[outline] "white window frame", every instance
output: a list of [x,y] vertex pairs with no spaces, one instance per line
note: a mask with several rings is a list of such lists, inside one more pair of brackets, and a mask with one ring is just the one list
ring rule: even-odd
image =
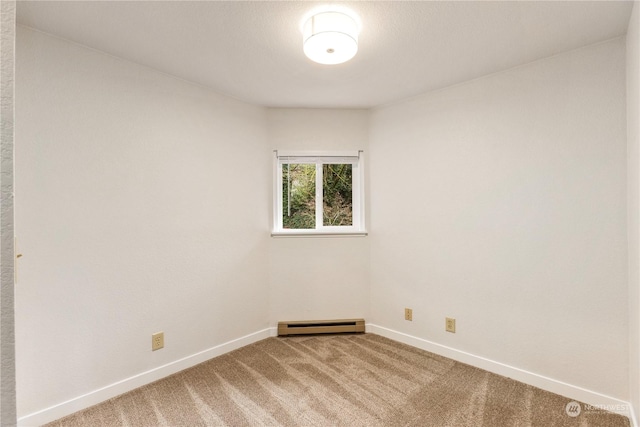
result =
[[[364,153],[360,151],[290,151],[274,150],[273,227],[271,236],[367,236],[365,225],[365,214],[364,205],[365,200],[364,185]],[[316,164],[316,227],[312,229],[283,229],[283,222],[282,165],[291,163],[300,164]],[[352,164],[352,192],[353,225],[349,226],[323,226],[323,199],[322,164]]]

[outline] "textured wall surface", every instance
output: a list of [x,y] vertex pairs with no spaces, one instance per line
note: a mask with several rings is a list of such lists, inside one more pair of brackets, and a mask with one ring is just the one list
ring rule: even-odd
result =
[[0,97],[1,101],[0,112],[0,302],[0,426],[15,426],[16,420],[15,345],[14,302],[14,137],[15,30],[15,1],[1,1],[0,6]]
[[[371,119],[370,159],[371,249],[372,317],[374,323],[515,367],[624,400],[628,399],[627,359],[628,349],[626,208],[625,39],[618,39],[553,57],[373,111]],[[445,316],[457,318],[457,333],[445,333]],[[403,321],[403,307],[413,307],[413,322]]]
[[629,249],[629,368],[630,398],[637,420],[640,415],[640,253],[639,249],[640,237],[639,221],[640,215],[640,5],[636,1],[630,21],[626,40],[627,46],[626,54],[627,62],[627,126],[628,166],[628,227]]

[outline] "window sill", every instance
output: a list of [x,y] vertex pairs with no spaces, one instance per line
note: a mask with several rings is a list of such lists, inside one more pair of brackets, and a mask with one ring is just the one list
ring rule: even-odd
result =
[[326,231],[304,230],[293,230],[289,231],[271,231],[271,237],[338,237],[366,237],[369,233],[366,231]]

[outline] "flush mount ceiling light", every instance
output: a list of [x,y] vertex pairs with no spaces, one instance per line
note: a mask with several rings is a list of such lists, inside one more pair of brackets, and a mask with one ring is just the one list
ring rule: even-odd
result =
[[319,13],[309,18],[304,25],[303,32],[304,53],[310,59],[321,64],[339,64],[347,61],[354,57],[358,49],[358,24],[354,18],[346,14],[339,12],[332,11]]

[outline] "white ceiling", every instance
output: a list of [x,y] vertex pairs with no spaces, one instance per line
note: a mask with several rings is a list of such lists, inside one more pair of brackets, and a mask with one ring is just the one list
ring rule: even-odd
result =
[[91,47],[211,88],[218,92],[258,105],[284,107],[370,107],[388,103],[506,69],[562,52],[625,34],[632,6],[630,1],[577,2],[573,1],[449,2],[358,1],[333,3],[350,9],[360,16],[362,23],[358,53],[354,59],[344,64],[329,66],[313,63],[303,55],[300,26],[302,17],[328,3],[301,1],[212,2],[164,1],[71,1],[18,2],[18,23]]

